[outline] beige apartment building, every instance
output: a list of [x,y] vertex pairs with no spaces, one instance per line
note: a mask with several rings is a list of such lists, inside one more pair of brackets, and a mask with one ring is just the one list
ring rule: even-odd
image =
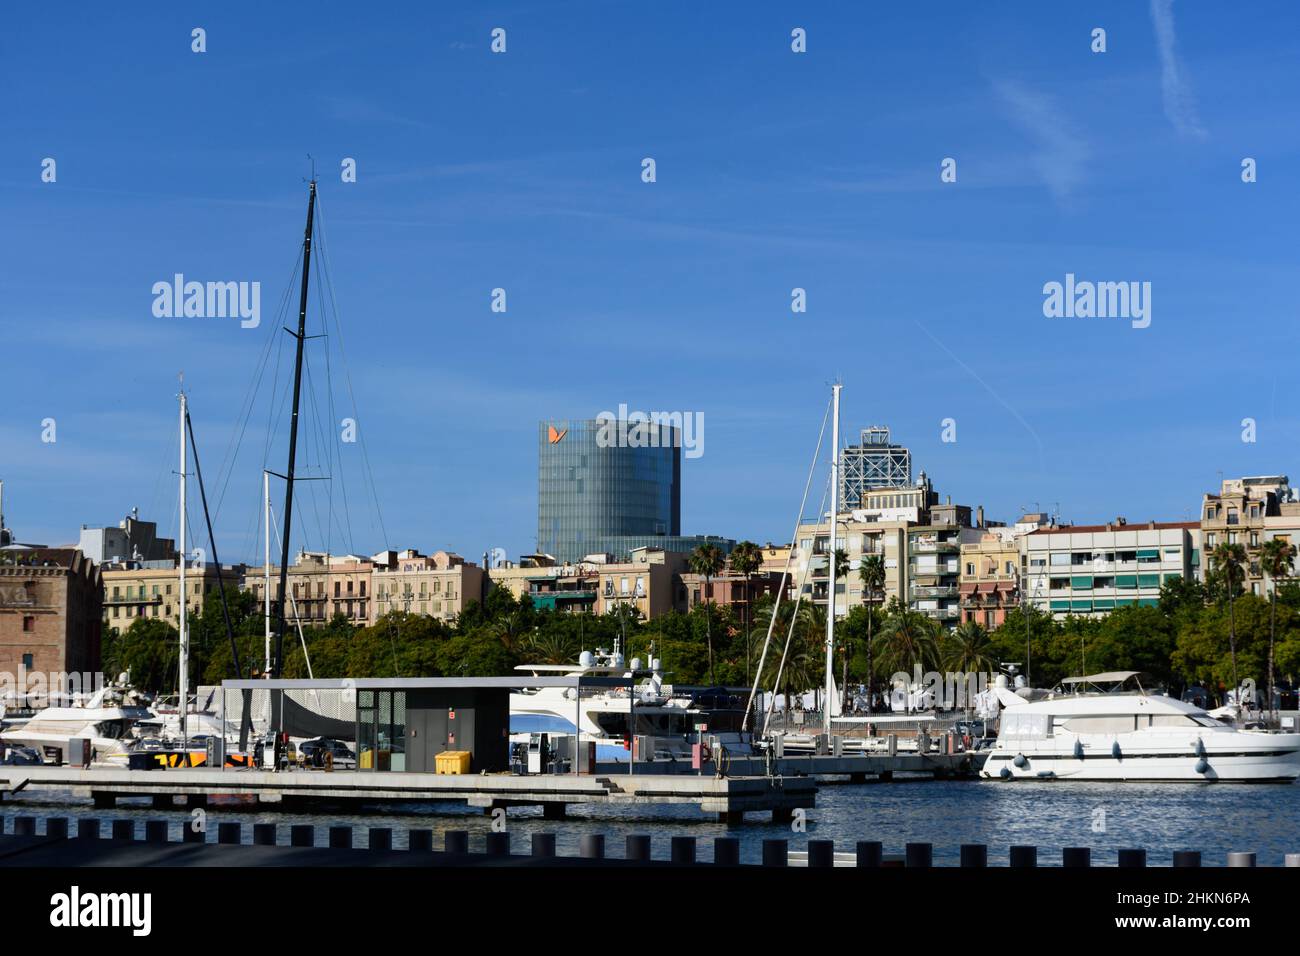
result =
[[595,565],[597,586],[597,612],[603,614],[625,607],[634,607],[644,620],[660,616],[680,607],[686,592],[680,582],[687,565],[689,555],[643,547],[632,550],[629,561]]
[[1220,494],[1206,494],[1203,499],[1200,519],[1200,531],[1204,552],[1202,565],[1205,575],[1213,571],[1213,551],[1221,544],[1241,544],[1247,555],[1243,587],[1246,592],[1262,596],[1269,594],[1273,583],[1263,574],[1259,560],[1260,547],[1273,536],[1300,545],[1300,505],[1286,475],[1248,477],[1222,480]]
[[[110,628],[124,630],[140,617],[160,619],[173,626],[178,626],[181,596],[179,564],[173,561],[112,563],[100,565],[103,592],[102,609],[104,623]],[[200,614],[206,596],[218,587],[218,567],[212,564],[189,564],[186,568],[185,588],[188,614]],[[247,570],[243,565],[221,567],[220,576],[228,587],[241,587]]]
[[[286,611],[287,618],[293,621],[295,613],[304,626],[321,626],[338,614],[342,614],[352,625],[363,626],[369,624],[373,607],[371,579],[375,564],[371,559],[353,555],[334,555],[323,552],[301,551],[287,572],[291,599]],[[259,605],[265,601],[264,569],[249,567],[244,574],[244,589],[253,593]],[[278,614],[278,604],[281,593],[279,583],[279,567],[271,566],[272,614]]]
[[392,611],[400,611],[434,617],[444,621],[453,621],[470,603],[481,600],[484,577],[482,568],[457,554],[441,550],[426,556],[413,549],[384,552],[372,557],[373,565],[374,620]]
[[959,582],[961,622],[976,622],[990,631],[1004,623],[1007,611],[1019,603],[1020,551],[1015,529],[1000,527],[984,529],[978,540],[962,543],[960,547],[960,567]]

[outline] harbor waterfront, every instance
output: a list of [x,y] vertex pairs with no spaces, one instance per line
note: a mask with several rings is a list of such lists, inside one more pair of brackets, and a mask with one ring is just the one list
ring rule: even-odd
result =
[[[559,856],[577,856],[583,836],[604,834],[608,857],[622,858],[627,835],[649,834],[654,859],[667,859],[672,836],[696,837],[701,860],[709,860],[713,837],[738,837],[741,863],[761,863],[764,839],[787,838],[793,864],[810,840],[833,840],[838,852],[851,852],[858,840],[880,840],[885,855],[901,855],[907,843],[932,843],[935,866],[957,866],[962,843],[987,844],[990,866],[1007,866],[1010,846],[1037,845],[1040,865],[1059,865],[1061,847],[1090,847],[1093,866],[1114,866],[1120,849],[1144,848],[1149,866],[1169,866],[1175,851],[1200,851],[1204,866],[1223,866],[1229,853],[1254,852],[1259,866],[1282,866],[1287,854],[1300,852],[1293,821],[1300,812],[1300,788],[1256,785],[1190,788],[1166,785],[1041,782],[926,781],[917,783],[824,785],[817,791],[817,808],[807,811],[805,832],[757,821],[728,825],[685,806],[632,807],[612,805],[574,807],[563,822],[547,820],[539,808],[511,808],[504,817],[514,853],[527,853],[533,833],[554,833]],[[364,804],[351,812],[269,812],[233,800],[211,802],[206,811],[206,842],[216,842],[219,821],[243,822],[243,842],[251,843],[252,823],[277,823],[280,843],[287,845],[292,824],[314,824],[318,845],[326,845],[329,826],[353,826],[356,847],[366,846],[369,827],[392,828],[394,848],[405,848],[408,830],[432,830],[434,847],[441,847],[448,831],[468,831],[471,851],[482,852],[494,821],[480,810],[452,804],[409,804],[399,811]],[[180,841],[182,828],[194,821],[190,809],[158,810],[146,800],[121,800],[114,810],[95,810],[70,791],[9,796],[0,807],[11,834],[15,815],[73,818],[86,818],[130,820],[139,836],[148,820],[168,820],[170,840]]]

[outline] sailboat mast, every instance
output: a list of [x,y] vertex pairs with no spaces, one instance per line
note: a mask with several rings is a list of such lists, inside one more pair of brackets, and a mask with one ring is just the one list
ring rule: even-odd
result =
[[831,488],[830,493],[831,504],[828,561],[829,568],[825,650],[826,648],[823,712],[823,731],[829,735],[831,728],[832,699],[835,692],[833,674],[834,626],[836,599],[836,563],[839,496],[839,421],[841,384],[837,383],[833,387]]
[[271,639],[272,635],[271,614],[271,597],[270,528],[271,516],[269,480],[270,472],[264,469],[264,490],[263,499],[264,521],[264,641],[265,645],[263,675],[269,674],[271,666]]
[[188,623],[188,598],[186,586],[187,541],[186,508],[186,473],[188,453],[186,426],[187,401],[183,386],[179,396],[180,404],[179,535],[179,622],[178,707],[182,748],[188,743],[187,724],[188,672],[189,656]]
[[294,385],[286,480],[286,488],[283,518],[284,524],[279,581],[280,597],[273,677],[280,678],[283,666],[283,638],[286,627],[286,606],[289,598],[287,577],[291,532],[292,510],[304,345],[306,336],[306,314],[308,297],[316,183],[314,177],[310,184],[308,208],[304,239],[302,277],[296,347]]

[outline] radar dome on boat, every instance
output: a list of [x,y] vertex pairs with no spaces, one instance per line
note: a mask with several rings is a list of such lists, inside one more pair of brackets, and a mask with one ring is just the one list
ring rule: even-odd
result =
[[591,667],[594,663],[594,655],[589,651],[583,651],[579,657],[579,665],[583,667]]
[[1008,688],[1008,680],[1006,674],[998,674],[995,679],[994,686],[1000,688]]
[[650,668],[654,671],[660,671],[662,668],[662,664],[661,659],[657,658],[652,658],[650,662]]
[[638,671],[642,669],[642,660],[638,657],[634,657],[631,662],[630,669],[634,671]]

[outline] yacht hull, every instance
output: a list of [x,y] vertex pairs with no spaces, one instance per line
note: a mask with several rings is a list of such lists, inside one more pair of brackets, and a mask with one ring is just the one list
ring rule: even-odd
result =
[[981,777],[1000,780],[1060,780],[1132,782],[1209,783],[1230,782],[1253,783],[1292,783],[1300,776],[1300,735],[1262,735],[1235,733],[1220,746],[1205,745],[1203,755],[1197,755],[1194,746],[1176,749],[1121,747],[1118,758],[1109,748],[1090,747],[1080,756],[1055,750],[1047,751],[1027,747],[1014,750],[999,748],[991,752],[981,771]]

